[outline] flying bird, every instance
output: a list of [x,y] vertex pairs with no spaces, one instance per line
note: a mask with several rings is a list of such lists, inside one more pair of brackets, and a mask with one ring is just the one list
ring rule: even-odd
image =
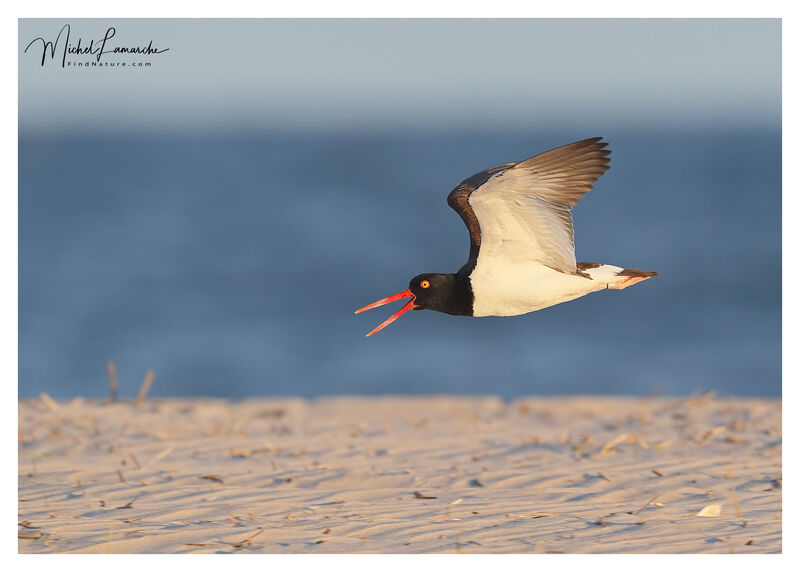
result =
[[521,315],[574,299],[599,290],[622,289],[657,275],[656,272],[629,269],[607,264],[576,262],[574,250],[574,234],[571,209],[609,167],[610,153],[600,136],[555,148],[520,162],[508,163],[489,168],[466,179],[450,192],[446,201],[462,218],[469,232],[470,242],[469,258],[456,274],[424,273],[412,278],[407,289],[356,310],[355,314],[402,299],[411,298],[400,310],[366,335],[375,334],[409,310],[429,309],[449,314],[479,317]]

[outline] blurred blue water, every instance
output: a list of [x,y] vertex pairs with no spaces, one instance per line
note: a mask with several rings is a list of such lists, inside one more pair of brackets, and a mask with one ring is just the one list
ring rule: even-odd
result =
[[476,319],[413,311],[371,339],[363,336],[396,309],[387,307],[354,316],[353,309],[406,288],[409,278],[424,271],[455,272],[469,251],[466,228],[444,202],[449,189],[476,171],[598,133],[558,134],[271,134],[21,137],[20,142],[20,378],[19,395],[106,396],[105,361],[116,361],[123,395],[134,395],[147,368],[158,372],[151,395],[219,396],[414,393],[490,393],[510,397],[527,394],[584,393],[682,394],[711,389],[742,395],[780,395],[780,132],[763,131],[601,133],[612,143],[612,168],[575,209],[577,258],[660,272],[659,277],[621,292],[603,292],[521,317]]

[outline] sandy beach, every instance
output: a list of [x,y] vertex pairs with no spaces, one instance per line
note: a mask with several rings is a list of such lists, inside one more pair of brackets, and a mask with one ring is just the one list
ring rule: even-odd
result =
[[521,399],[509,402],[490,397],[414,397],[220,400],[165,399],[140,404],[80,399],[57,402],[46,396],[19,402],[19,460],[18,547],[19,553],[779,553],[782,549],[781,400],[721,398],[710,395],[687,398],[557,397]]

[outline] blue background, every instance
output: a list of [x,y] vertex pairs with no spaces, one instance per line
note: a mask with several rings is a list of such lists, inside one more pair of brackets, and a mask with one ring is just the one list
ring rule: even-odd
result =
[[[152,71],[74,70],[45,66],[22,53],[30,37],[59,31],[62,22],[30,20],[20,23],[20,395],[106,396],[105,361],[116,361],[123,394],[134,395],[147,369],[158,372],[151,395],[215,395],[219,396],[414,393],[488,393],[506,396],[563,393],[683,394],[710,389],[742,395],[780,395],[780,202],[780,26],[774,21],[713,21],[676,21],[665,21],[665,38],[712,36],[692,57],[663,45],[643,21],[602,22],[498,21],[490,25],[497,39],[539,29],[556,38],[557,26],[593,31],[611,39],[611,70],[595,89],[576,89],[582,70],[591,75],[610,54],[575,50],[538,69],[511,61],[489,74],[496,97],[478,80],[482,58],[519,53],[501,42],[493,54],[461,52],[439,36],[458,35],[479,22],[262,22],[121,21],[114,25],[140,40],[161,32],[171,60],[155,61]],[[613,166],[574,210],[577,259],[659,271],[659,277],[621,292],[602,292],[521,317],[476,319],[413,311],[371,339],[363,336],[397,308],[387,307],[354,316],[353,309],[403,289],[418,272],[455,272],[466,259],[469,241],[462,221],[445,204],[446,193],[465,177],[492,165],[522,159],[559,145],[600,134],[610,142]],[[349,44],[327,51],[292,85],[290,71],[309,59],[286,50],[246,72],[240,42],[223,47],[235,68],[188,68],[188,39],[266,29],[258,38],[286,42],[302,31],[319,44],[339,26],[350,26]],[[704,58],[718,59],[715,82],[670,73]],[[652,38],[639,65],[626,59],[625,33]],[[392,65],[351,76],[353,62],[377,51]],[[403,77],[426,79],[397,100],[388,95]],[[208,89],[194,100],[179,91],[201,75]],[[435,73],[436,58],[447,59],[465,74]],[[149,82],[161,87],[162,95],[119,89]],[[97,22],[75,21],[72,35],[105,28]],[[725,72],[738,49],[750,55]],[[545,75],[552,93],[535,89]],[[59,97],[41,95],[50,84]],[[420,43],[434,61],[419,56]],[[179,69],[183,83],[168,76]],[[603,100],[617,103],[596,111]],[[506,90],[501,78],[515,78]]]

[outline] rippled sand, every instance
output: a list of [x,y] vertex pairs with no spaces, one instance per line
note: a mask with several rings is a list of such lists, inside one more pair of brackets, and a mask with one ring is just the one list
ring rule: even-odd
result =
[[530,398],[508,403],[496,398],[428,397],[224,400],[163,400],[142,404],[76,400],[57,403],[46,397],[19,404],[19,552],[308,553],[345,552],[397,553],[642,552],[781,552],[781,404],[780,400],[696,398],[687,399],[592,397]]

